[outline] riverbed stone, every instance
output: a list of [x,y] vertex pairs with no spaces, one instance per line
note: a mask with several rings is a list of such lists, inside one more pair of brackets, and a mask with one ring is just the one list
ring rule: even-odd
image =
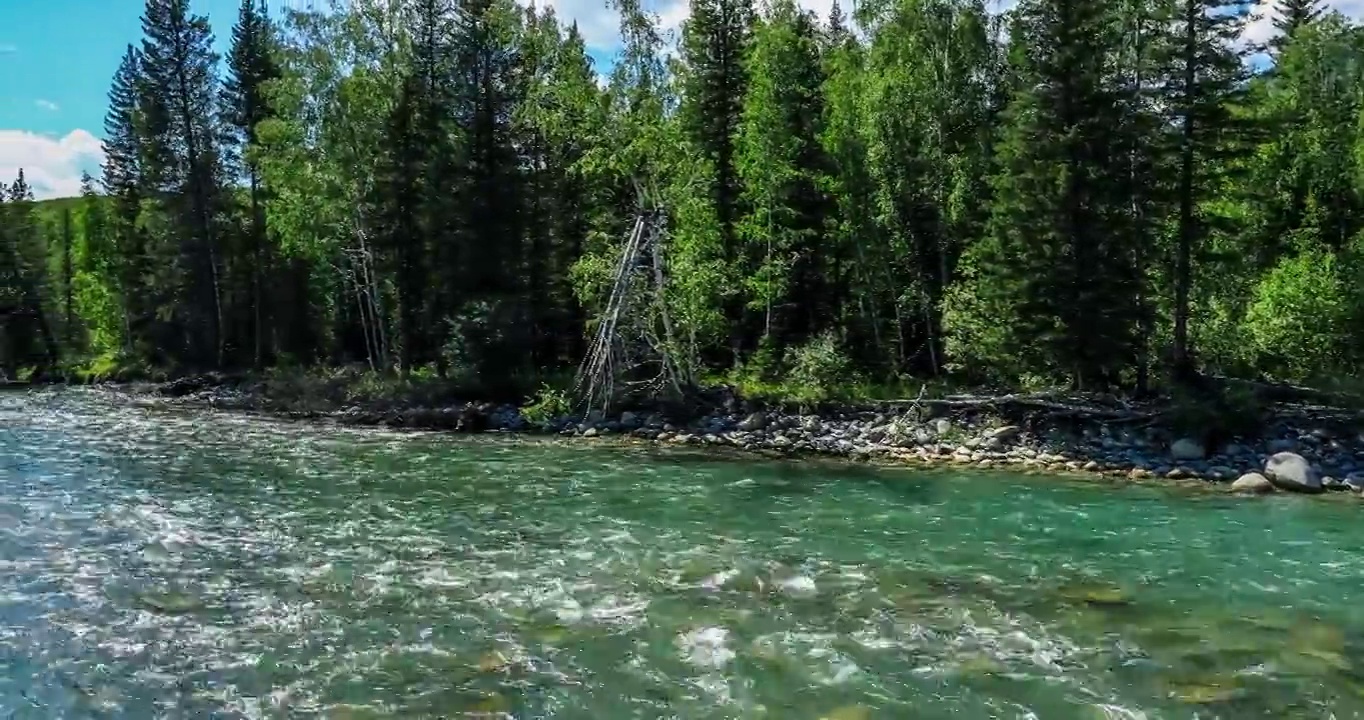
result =
[[1266,476],[1258,472],[1244,473],[1236,480],[1232,484],[1230,489],[1234,492],[1261,493],[1273,492],[1275,487]]
[[1298,444],[1296,440],[1291,438],[1276,438],[1269,441],[1266,446],[1268,451],[1271,455],[1280,453],[1296,451]]
[[1226,480],[1237,476],[1237,472],[1230,467],[1222,465],[1214,465],[1208,467],[1203,473],[1204,476],[1213,480]]
[[1022,434],[1022,429],[1015,425],[1006,425],[994,429],[989,433],[989,437],[1004,443],[1010,442],[1015,440]]
[[1321,478],[1317,471],[1304,457],[1296,453],[1284,451],[1276,453],[1266,460],[1264,475],[1278,488],[1295,492],[1316,493],[1323,491]]
[[1186,461],[1201,460],[1205,458],[1205,450],[1204,445],[1196,440],[1189,438],[1182,438],[1173,442],[1170,448],[1170,454],[1173,459],[1177,461]]
[[745,431],[751,431],[760,430],[766,427],[768,420],[767,416],[761,412],[754,412],[745,417],[738,425],[738,429]]

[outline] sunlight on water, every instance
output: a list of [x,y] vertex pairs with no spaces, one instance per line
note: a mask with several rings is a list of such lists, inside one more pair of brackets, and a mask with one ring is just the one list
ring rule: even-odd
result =
[[596,447],[501,437],[462,438],[316,427],[204,412],[159,411],[72,390],[0,395],[0,689],[2,717],[345,718],[871,718],[1355,718],[1364,714],[1364,614],[1358,611],[1364,555],[1357,551],[1361,508],[1300,497],[1243,499],[986,475],[716,459],[694,452]]

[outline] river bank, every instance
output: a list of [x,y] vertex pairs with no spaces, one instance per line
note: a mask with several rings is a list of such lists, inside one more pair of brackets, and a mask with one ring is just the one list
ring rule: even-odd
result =
[[201,407],[268,414],[275,417],[353,425],[463,432],[509,432],[593,439],[616,439],[797,456],[820,456],[899,463],[935,464],[1097,476],[1136,481],[1159,480],[1214,483],[1234,492],[1259,493],[1274,491],[1364,493],[1364,427],[1354,414],[1320,408],[1268,409],[1255,423],[1254,437],[1196,437],[1172,428],[1161,407],[1092,397],[1082,404],[1072,397],[1059,400],[1043,395],[1011,395],[981,398],[947,398],[796,409],[767,407],[719,393],[709,405],[687,409],[641,408],[608,415],[599,411],[528,419],[525,405],[449,401],[436,397],[356,397],[356,393],[336,392],[337,385],[302,388],[252,379],[197,376],[164,383],[100,384],[99,389],[139,404]]

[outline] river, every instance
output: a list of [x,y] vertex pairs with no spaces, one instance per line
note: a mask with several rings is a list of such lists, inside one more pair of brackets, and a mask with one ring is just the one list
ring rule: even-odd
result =
[[460,437],[289,424],[237,415],[135,408],[90,391],[0,392],[0,714],[0,718],[619,718],[903,719],[976,718],[1356,718],[1364,716],[1364,553],[1359,552],[1364,507],[1308,497],[1241,498],[1010,475],[745,460],[651,447],[618,448],[500,436]]

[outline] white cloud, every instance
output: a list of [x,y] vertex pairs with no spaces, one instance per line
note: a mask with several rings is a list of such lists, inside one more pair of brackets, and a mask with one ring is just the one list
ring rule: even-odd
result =
[[[1259,0],[1257,4],[1256,15],[1246,28],[1244,39],[1251,43],[1262,45],[1278,34],[1273,24],[1276,19],[1280,17],[1280,3],[1276,0]],[[1357,20],[1364,16],[1364,0],[1332,0],[1326,3],[1327,8],[1340,12],[1348,17]]]
[[54,102],[43,99],[35,100],[35,105],[42,109],[54,112],[58,111],[61,108]]
[[95,175],[104,157],[103,142],[85,130],[77,129],[60,138],[19,130],[0,130],[0,182],[7,184],[17,176],[19,170],[23,169],[27,181],[38,199],[79,195],[81,173],[86,170]]

